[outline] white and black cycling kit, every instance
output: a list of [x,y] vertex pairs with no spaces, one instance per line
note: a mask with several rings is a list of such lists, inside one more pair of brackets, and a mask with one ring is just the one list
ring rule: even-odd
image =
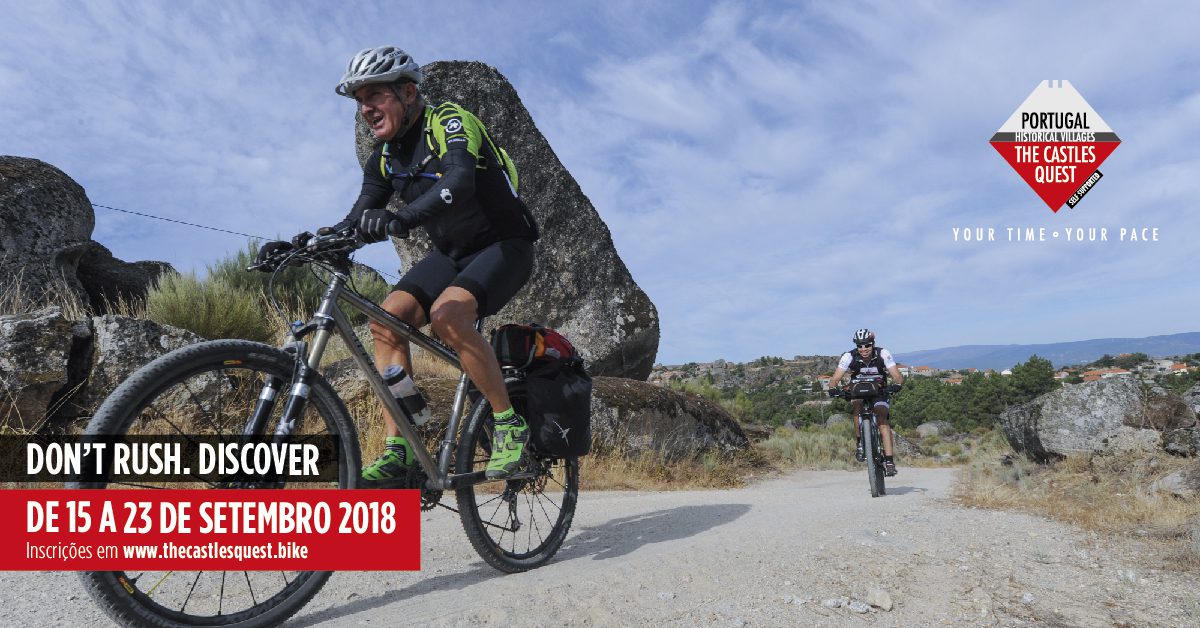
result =
[[887,349],[880,347],[874,347],[869,358],[863,358],[857,349],[843,353],[838,364],[838,368],[849,373],[850,382],[877,382],[884,391],[874,404],[876,406],[890,407],[889,400],[890,396],[886,390],[889,369],[896,367],[896,361]]

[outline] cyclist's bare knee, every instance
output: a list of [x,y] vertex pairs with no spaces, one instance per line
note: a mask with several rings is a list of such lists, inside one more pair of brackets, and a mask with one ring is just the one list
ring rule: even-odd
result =
[[456,287],[450,287],[445,290],[434,303],[430,316],[433,330],[439,337],[450,342],[467,334],[475,334],[474,325],[478,317],[478,307],[474,296],[467,290]]
[[[399,291],[393,291],[380,305],[384,309],[401,320],[419,328],[425,321],[423,309],[417,299],[407,292]],[[371,320],[369,326],[374,339],[376,343],[394,347],[405,344],[404,340],[385,327]]]

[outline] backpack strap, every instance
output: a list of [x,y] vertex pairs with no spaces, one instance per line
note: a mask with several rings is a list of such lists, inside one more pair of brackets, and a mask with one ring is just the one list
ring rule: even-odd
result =
[[418,163],[401,172],[397,172],[392,163],[390,151],[390,143],[385,142],[382,147],[379,166],[381,175],[384,179],[397,178],[407,179],[404,184],[406,188],[415,178],[441,179],[443,172],[431,173],[424,172],[425,167],[432,161],[437,154],[435,140],[430,125],[433,108],[425,107],[424,134],[428,151],[424,158]]

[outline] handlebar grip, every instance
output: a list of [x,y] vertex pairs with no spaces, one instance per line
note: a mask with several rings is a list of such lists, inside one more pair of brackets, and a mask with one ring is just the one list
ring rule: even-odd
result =
[[405,228],[401,221],[397,220],[392,220],[388,222],[387,230],[388,234],[399,239],[406,239],[409,235],[409,230]]

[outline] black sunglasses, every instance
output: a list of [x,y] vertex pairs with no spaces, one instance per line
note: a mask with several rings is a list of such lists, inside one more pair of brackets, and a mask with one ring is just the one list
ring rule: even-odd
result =
[[860,348],[866,348],[873,347],[875,343],[871,342],[873,343],[856,343],[856,346]]

